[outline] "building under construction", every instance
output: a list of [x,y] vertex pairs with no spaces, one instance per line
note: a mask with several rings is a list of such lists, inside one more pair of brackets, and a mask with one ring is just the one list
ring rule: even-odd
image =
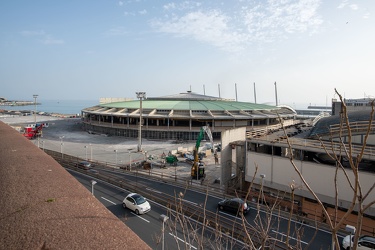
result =
[[197,94],[189,91],[187,92],[169,96],[148,98],[144,97],[138,100],[104,103],[91,107],[86,108],[82,110],[82,120],[84,129],[90,132],[135,138],[137,138],[141,127],[142,138],[150,139],[169,140],[195,140],[199,132],[201,127],[206,126],[210,127],[214,139],[219,139],[222,131],[240,127],[245,127],[250,131],[258,127],[262,127],[277,124],[282,120],[290,120],[294,119],[296,112],[291,108],[244,102],[240,102],[216,97]]

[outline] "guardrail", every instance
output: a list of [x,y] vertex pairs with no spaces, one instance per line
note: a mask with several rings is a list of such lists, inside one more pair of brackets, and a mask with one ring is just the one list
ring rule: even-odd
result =
[[[292,138],[288,138],[288,140],[284,137],[277,140],[271,141],[265,139],[261,139],[257,138],[252,140],[252,141],[269,145],[270,144],[276,144],[281,146],[288,147],[288,142],[289,142],[292,148],[300,147],[303,148],[309,148],[309,150],[315,149],[317,152],[321,152],[325,153],[324,147],[328,152],[338,154],[345,156],[345,150],[349,150],[349,143],[343,143],[331,141],[317,140],[308,139]],[[367,144],[363,151],[364,152],[363,157],[365,159],[375,159],[375,147]],[[363,145],[352,144],[352,156],[357,157],[362,150]]]
[[[356,122],[351,122],[349,123],[350,129],[352,133],[366,133],[368,129],[370,130],[370,134],[371,134],[375,133],[375,122],[374,120],[369,128],[369,121],[358,121]],[[348,127],[345,125],[347,124],[332,124],[334,125],[330,125],[329,130],[330,134],[339,134],[339,133],[343,134],[347,134],[348,132]],[[369,120],[371,119],[370,117]]]
[[[63,167],[77,171],[101,180],[132,192],[136,192],[170,209],[171,214],[175,216],[184,216],[197,221],[212,229],[216,233],[232,237],[246,244],[250,242],[248,238],[250,235],[253,242],[258,246],[260,245],[262,237],[261,233],[256,230],[247,222],[242,219],[234,220],[220,215],[216,212],[210,211],[201,206],[186,202],[184,202],[177,197],[166,194],[151,193],[136,183],[135,184],[129,181],[124,181],[115,174],[101,173],[100,169],[109,169],[112,171],[124,173],[136,176],[137,175],[143,176],[145,175],[156,179],[155,175],[147,175],[147,171],[140,171],[136,170],[131,171],[117,168],[111,164],[96,162],[96,166],[95,169],[99,170],[99,174],[78,168],[77,163],[84,160],[83,159],[49,150],[45,150],[45,152],[54,158]],[[276,239],[272,243],[273,249],[288,249],[283,243]],[[208,191],[204,187],[194,186],[194,188],[204,192]],[[220,196],[224,194],[218,191],[210,190],[210,194],[214,193]],[[184,182],[189,188],[191,185],[185,178]],[[181,181],[176,181],[175,184],[179,184],[181,187]],[[173,180],[173,178],[168,178],[169,180]]]

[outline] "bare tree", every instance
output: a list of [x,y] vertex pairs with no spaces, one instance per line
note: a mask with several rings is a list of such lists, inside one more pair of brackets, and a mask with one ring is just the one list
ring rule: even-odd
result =
[[[375,200],[368,200],[370,193],[374,191],[375,183],[367,190],[363,190],[359,176],[359,165],[361,162],[366,148],[367,142],[372,126],[374,114],[374,101],[372,101],[372,107],[366,132],[364,142],[360,148],[359,153],[355,155],[353,147],[354,147],[351,123],[349,121],[346,103],[336,89],[334,90],[339,97],[342,104],[342,108],[339,135],[339,151],[334,146],[333,139],[334,135],[331,134],[331,143],[329,147],[320,139],[321,144],[328,156],[336,162],[336,170],[334,179],[335,187],[335,211],[333,215],[329,214],[321,199],[310,186],[296,165],[294,161],[293,153],[289,155],[290,162],[301,179],[304,185],[320,206],[324,215],[328,219],[327,223],[332,234],[332,249],[340,249],[340,245],[338,239],[337,234],[339,230],[344,224],[349,215],[357,208],[358,215],[356,225],[356,231],[353,244],[355,248],[358,244],[358,240],[361,233],[363,217],[366,210],[374,204],[375,204]],[[351,188],[352,192],[350,205],[344,215],[338,220],[339,197],[338,194],[338,174],[341,170],[345,176],[345,180]],[[348,170],[344,168],[341,159],[345,156],[348,161],[351,168]],[[344,144],[343,137],[343,130],[347,133],[348,142]],[[354,181],[349,178],[348,171],[351,171],[354,177]],[[288,138],[286,135],[286,138],[290,151],[293,152]]]

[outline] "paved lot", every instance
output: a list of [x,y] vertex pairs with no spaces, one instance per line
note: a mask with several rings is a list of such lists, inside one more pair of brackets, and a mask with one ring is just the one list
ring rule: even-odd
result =
[[[137,152],[138,140],[114,136],[109,136],[101,134],[91,134],[81,129],[80,118],[62,118],[47,116],[36,116],[37,122],[44,122],[49,124],[48,128],[44,128],[42,137],[33,141],[36,146],[43,148],[52,150],[79,157],[83,159],[91,159],[95,161],[107,162],[113,164],[124,165],[128,165],[130,161],[133,162],[145,159],[145,153]],[[180,148],[192,149],[195,145],[195,141],[191,141],[183,144],[177,144],[173,141],[154,141],[142,139],[142,150],[147,152],[147,158],[153,156],[152,163],[160,163],[162,153],[175,152]],[[176,174],[180,177],[190,178],[191,163],[185,163],[185,158],[178,156],[179,162],[177,166],[171,166],[167,163],[165,169],[160,169],[160,167],[154,167],[153,171],[161,172],[167,174]],[[213,154],[204,158],[202,162],[205,164],[205,170],[207,175],[205,183],[211,184],[220,177],[220,165],[215,165]],[[19,117],[0,117],[0,121],[2,121],[21,130],[27,124],[34,123],[35,116],[21,116]]]

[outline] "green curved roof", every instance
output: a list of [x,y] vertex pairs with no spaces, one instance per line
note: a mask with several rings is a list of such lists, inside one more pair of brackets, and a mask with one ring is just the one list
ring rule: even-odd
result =
[[[244,102],[240,102],[220,100],[146,100],[148,99],[142,101],[142,108],[145,109],[173,110],[221,110],[219,111],[227,110],[272,110],[277,109],[277,107],[263,104],[257,104]],[[115,102],[116,103],[101,104],[100,106],[104,107],[113,108],[119,108],[138,109],[140,106],[140,100],[133,100],[135,101]]]

